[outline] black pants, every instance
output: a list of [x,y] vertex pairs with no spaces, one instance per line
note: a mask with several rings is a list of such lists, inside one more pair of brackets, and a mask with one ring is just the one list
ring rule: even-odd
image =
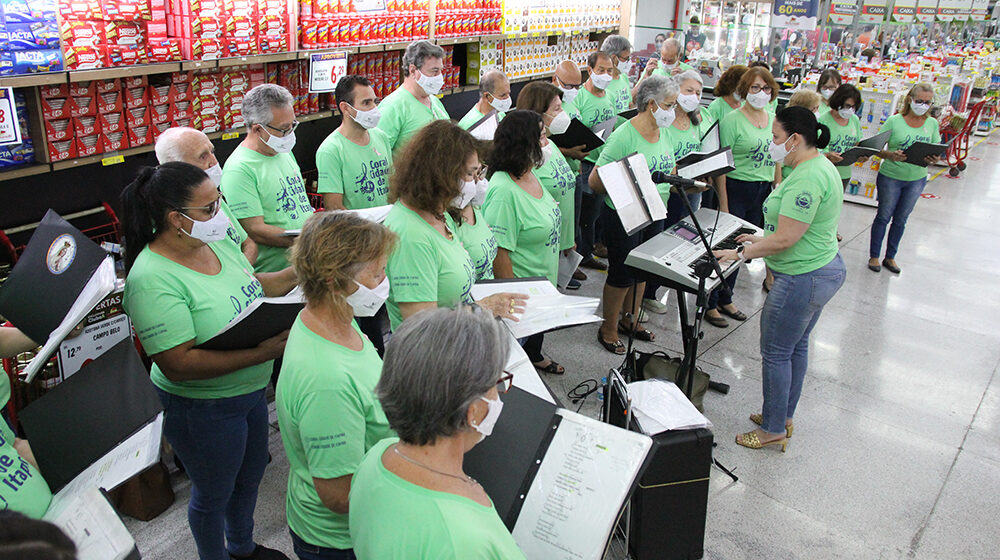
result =
[[387,314],[384,304],[375,315],[371,317],[357,317],[355,318],[361,331],[369,338],[376,349],[380,357],[384,357],[385,348],[384,345],[384,332],[385,318]]
[[526,338],[522,346],[532,363],[538,363],[544,361],[545,359],[541,351],[544,338],[544,333],[537,333]]

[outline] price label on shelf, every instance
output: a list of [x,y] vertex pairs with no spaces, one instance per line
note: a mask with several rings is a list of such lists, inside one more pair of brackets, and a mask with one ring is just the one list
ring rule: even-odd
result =
[[223,133],[221,138],[224,142],[225,140],[238,139],[240,135],[238,131],[230,131],[232,132],[227,132]]
[[20,127],[18,121],[14,99],[13,88],[0,88],[0,145],[15,144],[19,144],[21,140]]
[[120,155],[114,155],[103,158],[101,161],[102,166],[108,166],[116,164],[123,163],[124,161],[124,156],[119,154]]
[[310,54],[309,93],[322,93],[333,92],[340,78],[347,73],[347,53],[342,51]]

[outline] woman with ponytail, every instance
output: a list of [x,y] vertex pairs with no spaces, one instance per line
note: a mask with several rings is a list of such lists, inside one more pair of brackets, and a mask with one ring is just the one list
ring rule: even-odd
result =
[[842,205],[843,191],[840,177],[834,165],[818,151],[829,144],[830,132],[828,126],[818,123],[812,111],[802,107],[779,109],[772,127],[773,137],[769,149],[771,158],[780,165],[783,161],[795,171],[769,194],[763,206],[764,236],[742,235],[736,239],[742,245],[736,250],[715,251],[715,256],[721,260],[734,260],[741,255],[747,259],[763,257],[775,280],[761,314],[761,343],[763,394],[762,414],[750,414],[750,420],[762,427],[736,437],[736,443],[756,450],[768,445],[781,445],[783,452],[793,431],[792,419],[800,395],[808,363],[809,336],[826,304],[842,286],[846,276],[844,264],[839,254],[836,232]]
[[227,560],[231,558],[286,559],[284,554],[253,543],[253,517],[259,484],[268,460],[268,415],[264,389],[269,379],[273,360],[281,356],[288,330],[249,349],[229,351],[204,350],[196,348],[227,326],[248,306],[261,297],[286,294],[296,284],[292,270],[257,275],[236,244],[225,241],[229,224],[225,213],[219,212],[221,197],[218,189],[203,170],[186,163],[174,162],[146,169],[122,192],[127,274],[123,304],[152,363],[151,378],[165,407],[164,434],[183,463],[192,483],[188,519],[201,560]]
[[362,332],[353,318],[371,316],[382,307],[390,291],[385,269],[388,256],[394,247],[398,236],[383,225],[347,213],[325,212],[309,216],[290,254],[307,302],[293,325],[286,346],[276,392],[276,406],[281,435],[290,466],[287,489],[286,512],[295,552],[302,558],[354,558],[348,524],[349,498],[352,477],[364,454],[378,441],[394,435],[374,393],[381,375],[382,361],[372,342]]

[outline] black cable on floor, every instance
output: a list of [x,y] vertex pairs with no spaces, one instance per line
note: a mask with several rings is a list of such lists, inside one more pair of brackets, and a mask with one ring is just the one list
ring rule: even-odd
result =
[[598,380],[592,378],[581,382],[567,393],[567,397],[574,404],[580,403],[575,412],[579,412],[586,401],[587,397],[601,389],[601,385]]

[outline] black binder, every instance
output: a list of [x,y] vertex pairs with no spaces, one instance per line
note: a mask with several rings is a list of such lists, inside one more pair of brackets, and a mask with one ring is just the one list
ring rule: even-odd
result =
[[[583,145],[583,151],[591,151],[603,145],[605,140],[577,119],[573,118],[565,133],[550,136],[549,139],[561,148],[571,148]],[[600,126],[605,123],[601,123],[597,126]]]
[[939,144],[920,142],[916,142],[903,152],[907,157],[905,163],[926,167],[928,165],[923,159],[928,156],[943,156],[949,146],[946,144]]
[[19,417],[29,439],[41,473],[54,493],[155,417],[163,408],[155,389],[130,337],[115,345],[97,359],[85,365],[75,374],[24,409]]
[[39,345],[45,343],[51,333],[60,325],[79,295],[108,254],[104,250],[50,208],[43,218],[8,278],[0,288],[0,313]]
[[267,339],[277,335],[292,326],[298,314],[304,307],[304,302],[292,302],[272,303],[266,298],[259,300],[260,304],[236,323],[230,325],[224,330],[209,340],[197,345],[196,348],[206,350],[237,350],[254,348]]

